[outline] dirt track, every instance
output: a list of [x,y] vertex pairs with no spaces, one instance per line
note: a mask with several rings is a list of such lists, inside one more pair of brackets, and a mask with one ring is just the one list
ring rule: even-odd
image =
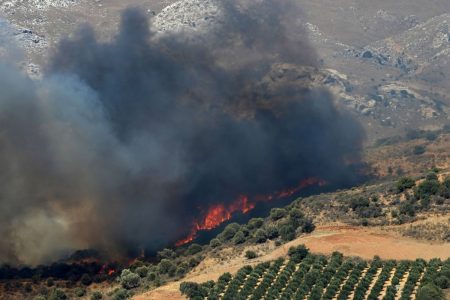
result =
[[[285,256],[290,246],[301,244],[305,244],[313,253],[320,253],[329,254],[335,251],[341,252],[346,256],[358,256],[364,258],[369,259],[376,255],[384,259],[408,259],[413,260],[417,258],[430,259],[436,257],[443,259],[450,257],[450,243],[438,243],[424,242],[402,237],[391,233],[387,233],[379,230],[354,227],[338,226],[330,226],[326,227],[319,227],[313,234],[299,238],[278,248],[274,248],[272,244],[267,247],[266,254],[251,262],[253,264],[274,259],[281,256]],[[216,280],[219,276],[225,272],[235,273],[244,264],[250,263],[241,256],[239,256],[220,263],[214,259],[208,258],[198,267],[186,276],[182,281],[204,282],[208,280]],[[135,296],[134,299],[143,300],[158,299],[186,299],[179,293],[178,289],[180,282],[173,282],[142,295]]]

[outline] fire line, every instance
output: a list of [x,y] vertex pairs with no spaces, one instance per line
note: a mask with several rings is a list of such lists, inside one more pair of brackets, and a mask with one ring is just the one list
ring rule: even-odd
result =
[[199,231],[208,231],[217,227],[221,224],[231,219],[234,213],[239,212],[245,214],[254,209],[257,202],[267,202],[276,199],[280,199],[292,196],[301,190],[310,186],[323,186],[328,183],[324,180],[316,177],[312,177],[301,181],[298,186],[268,195],[259,195],[250,200],[248,196],[244,195],[240,195],[235,201],[227,205],[221,203],[210,206],[207,212],[201,221],[194,221],[193,226],[188,236],[176,242],[174,246],[178,247],[190,243],[197,237]]

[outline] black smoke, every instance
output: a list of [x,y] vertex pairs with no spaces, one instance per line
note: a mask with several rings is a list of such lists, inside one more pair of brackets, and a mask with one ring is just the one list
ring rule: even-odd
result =
[[212,203],[232,201],[240,194],[252,195],[269,193],[297,185],[304,178],[316,176],[338,185],[349,183],[356,178],[349,162],[358,162],[363,136],[361,126],[347,114],[337,109],[329,92],[318,87],[270,82],[281,62],[314,69],[316,57],[299,22],[301,15],[291,1],[263,0],[253,4],[243,1],[223,1],[224,24],[206,34],[186,37],[187,33],[154,33],[145,15],[134,9],[124,10],[118,34],[109,41],[99,41],[90,25],[83,26],[73,36],[62,40],[52,55],[43,80],[31,80],[6,63],[0,65],[0,176],[3,185],[0,191],[1,221],[0,261],[35,263],[54,258],[71,247],[107,249],[113,254],[142,247],[151,250],[166,245],[185,235],[193,219],[199,216],[199,208]]

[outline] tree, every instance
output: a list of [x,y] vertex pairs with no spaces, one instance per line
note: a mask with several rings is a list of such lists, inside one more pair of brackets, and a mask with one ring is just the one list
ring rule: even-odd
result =
[[419,288],[419,289],[417,293],[416,300],[444,300],[444,295],[442,290],[434,284],[432,283],[428,283],[423,286],[424,287]]
[[194,244],[190,245],[188,249],[187,249],[185,254],[188,255],[193,255],[198,253],[202,251],[203,249],[201,245],[197,244]]

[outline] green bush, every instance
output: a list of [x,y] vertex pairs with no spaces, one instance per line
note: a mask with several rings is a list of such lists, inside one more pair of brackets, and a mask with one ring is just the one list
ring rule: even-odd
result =
[[92,284],[92,279],[90,275],[88,274],[83,274],[80,279],[80,281],[83,285],[88,286],[91,284]]
[[176,267],[172,261],[168,259],[162,259],[158,265],[158,270],[160,274],[170,274],[175,273],[176,269]]
[[115,291],[112,297],[113,300],[124,300],[129,298],[133,295],[130,292],[123,288],[120,288]]
[[216,238],[214,238],[210,241],[210,245],[212,248],[216,248],[220,246],[221,244],[220,240]]
[[197,244],[193,244],[189,246],[185,253],[187,255],[193,255],[198,253],[202,251],[203,249],[201,245]]
[[200,299],[204,299],[208,294],[208,289],[203,286],[193,282],[182,282],[180,285],[180,292],[185,295],[191,299],[196,299],[196,298]]
[[234,236],[232,240],[235,245],[240,244],[245,242],[246,240],[246,238],[243,232],[242,231],[238,231]]
[[162,250],[157,252],[157,257],[159,260],[166,259],[172,259],[176,257],[176,253],[173,250],[166,248]]
[[426,179],[417,186],[416,192],[416,196],[421,199],[428,197],[432,195],[437,195],[440,190],[441,189],[439,181],[436,179]]
[[290,247],[288,251],[288,254],[291,260],[297,263],[301,262],[309,253],[309,249],[304,245],[303,244],[296,247]]
[[290,224],[281,224],[278,230],[282,240],[285,241],[290,241],[296,238],[296,231],[294,227]]
[[128,289],[130,289],[138,287],[140,284],[140,276],[137,274],[132,272],[128,269],[126,269],[122,270],[119,280],[123,288]]
[[223,242],[231,240],[234,236],[239,230],[241,226],[237,223],[230,223],[232,224],[228,224],[225,228],[218,236],[219,240],[220,240]]
[[280,219],[286,216],[287,214],[287,213],[286,209],[280,208],[273,208],[270,212],[270,218],[275,221]]
[[415,182],[412,178],[408,177],[402,177],[397,181],[396,188],[399,193],[411,188],[415,186]]
[[74,290],[74,294],[78,297],[82,297],[86,295],[86,290],[83,288],[78,287],[79,288],[77,288]]
[[137,268],[136,267],[135,273],[139,275],[142,278],[146,277],[149,271],[149,268],[146,266],[142,266]]
[[260,218],[253,218],[248,222],[247,227],[251,230],[260,228],[263,224],[264,223],[264,219]]
[[48,298],[48,300],[63,300],[68,299],[66,295],[62,290],[58,289],[53,289],[50,294]]
[[247,252],[246,250],[245,257],[248,259],[253,259],[257,257],[257,253],[253,251],[249,250]]
[[426,146],[424,145],[418,145],[413,148],[413,154],[416,155],[420,155],[424,153],[425,153],[426,149]]
[[429,283],[418,289],[416,300],[444,300],[444,295],[441,289],[432,283]]
[[90,298],[90,300],[99,300],[103,298],[103,296],[101,292],[97,291],[96,291],[94,292],[93,292]]
[[264,229],[259,228],[261,229],[257,229],[254,235],[255,239],[257,243],[264,243],[267,239],[267,235]]

